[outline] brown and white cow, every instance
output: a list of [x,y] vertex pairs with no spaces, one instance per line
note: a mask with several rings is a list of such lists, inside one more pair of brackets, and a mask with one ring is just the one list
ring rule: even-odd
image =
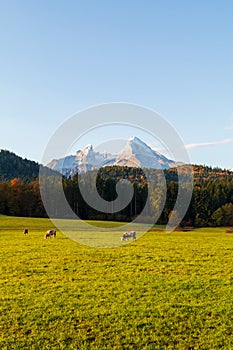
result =
[[136,239],[136,231],[129,231],[131,232],[126,232],[122,235],[121,240],[122,241],[124,241],[130,238],[133,238],[134,242]]
[[50,238],[53,236],[53,238],[56,238],[56,230],[48,230],[45,235],[44,237],[45,239]]

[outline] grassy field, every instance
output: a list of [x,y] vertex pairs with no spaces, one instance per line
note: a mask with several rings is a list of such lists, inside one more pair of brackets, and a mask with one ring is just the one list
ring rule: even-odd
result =
[[[49,349],[99,349],[183,349],[187,350],[202,349],[233,349],[233,235],[225,233],[225,229],[205,229],[188,232],[149,232],[134,243],[116,248],[99,249],[87,247],[71,240],[59,232],[56,239],[44,240],[43,235],[47,229],[53,227],[48,219],[37,219],[0,217],[0,237],[1,257],[0,294],[1,298],[0,311],[0,349],[33,349],[38,350]],[[24,236],[22,231],[25,227],[29,228],[29,236]]]

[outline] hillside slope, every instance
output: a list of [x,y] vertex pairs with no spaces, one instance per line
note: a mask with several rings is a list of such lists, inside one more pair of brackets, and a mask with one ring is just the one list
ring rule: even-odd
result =
[[[34,161],[28,160],[29,159],[24,159],[21,157],[7,150],[1,150],[0,153],[0,182],[4,182],[4,181],[8,182],[13,179],[17,178],[21,180],[26,179],[31,180],[37,178],[38,178],[39,174],[40,164]],[[56,173],[52,170],[47,168],[49,172],[49,173],[53,174]]]

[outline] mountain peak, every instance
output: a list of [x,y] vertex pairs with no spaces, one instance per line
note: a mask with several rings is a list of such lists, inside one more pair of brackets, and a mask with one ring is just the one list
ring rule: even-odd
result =
[[141,142],[142,142],[140,138],[139,140],[139,138],[135,136],[131,136],[128,141]]
[[144,142],[139,138],[135,136],[133,136],[129,138],[128,143],[135,143],[146,146],[146,147],[150,147],[148,145],[147,146],[145,142]]
[[[89,144],[86,146],[81,150],[82,153],[90,153],[88,152],[93,151],[93,147],[92,144]],[[80,150],[79,151],[76,153],[80,152]]]
[[86,149],[93,150],[93,145],[92,144],[88,144],[85,148]]
[[175,167],[177,163],[168,159],[154,150],[139,138],[135,136],[132,136],[121,151],[116,155],[96,152],[91,144],[88,145],[84,148],[76,152],[76,156],[68,156],[62,159],[51,162],[49,167],[66,175],[73,174],[77,172],[84,172],[106,166],[111,166],[115,165],[133,167],[139,167],[159,169],[167,169],[171,167]]
[[147,144],[137,137],[135,136],[134,136],[129,139],[124,148],[120,153],[121,154],[129,153],[138,154],[142,154],[142,155],[146,153],[151,155],[153,151],[152,151],[151,147],[147,145]]

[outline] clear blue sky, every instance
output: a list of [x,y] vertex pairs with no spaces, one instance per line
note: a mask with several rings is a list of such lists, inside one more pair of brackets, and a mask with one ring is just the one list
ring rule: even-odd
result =
[[[157,0],[81,1],[61,0],[39,1],[0,1],[0,114],[1,118],[0,141],[0,148],[7,149],[29,159],[40,161],[49,138],[58,126],[71,115],[92,105],[109,102],[131,102],[151,108],[162,114],[176,129],[187,145],[192,163],[208,164],[222,167],[233,168],[233,23],[233,1],[201,1]],[[95,139],[88,143],[95,143]]]

